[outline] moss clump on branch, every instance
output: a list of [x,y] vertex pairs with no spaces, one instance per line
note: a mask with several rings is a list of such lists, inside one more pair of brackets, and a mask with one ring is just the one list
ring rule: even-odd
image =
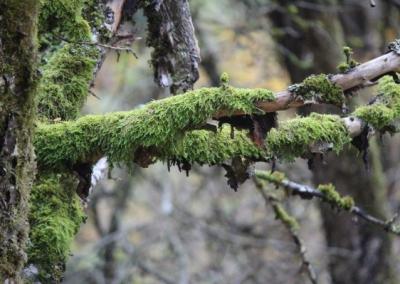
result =
[[38,101],[38,112],[41,117],[47,119],[56,119],[67,120],[76,118],[86,99],[89,89],[89,83],[92,78],[94,69],[100,54],[96,47],[83,45],[71,44],[66,44],[54,54],[43,68],[43,76],[39,86],[37,99]]
[[348,196],[343,197],[336,191],[335,187],[331,184],[325,184],[323,185],[319,185],[318,188],[324,196],[324,199],[329,203],[335,206],[344,210],[349,211],[354,207],[354,201],[352,197]]
[[347,130],[343,122],[339,116],[333,115],[325,115],[313,113],[311,116],[292,119],[282,123],[278,129],[272,129],[267,136],[266,143],[268,150],[279,158],[290,161],[297,157],[305,156],[310,150],[310,145],[317,142],[331,143],[334,151],[337,153],[343,149],[344,145],[351,141]]
[[50,175],[41,175],[40,178],[32,189],[30,201],[30,207],[29,222],[31,227],[30,234],[30,244],[28,248],[28,263],[36,266],[39,270],[39,277],[41,281],[48,282],[59,282],[65,269],[65,262],[70,252],[70,246],[80,226],[85,219],[85,217],[80,199],[75,192],[76,184],[75,177],[70,174],[52,174]]
[[345,73],[351,70],[360,64],[355,60],[353,59],[352,54],[353,56],[353,51],[351,47],[346,46],[344,47],[343,48],[343,52],[345,56],[346,60],[346,61],[339,64],[337,68],[341,73]]
[[85,1],[86,0],[41,0],[40,14],[39,19],[39,32],[42,48],[53,44],[53,42],[59,42],[61,38],[67,38],[74,41],[81,40],[90,40],[90,27],[87,21],[82,16],[82,11]]
[[360,107],[356,109],[353,113],[353,115],[363,120],[378,130],[383,130],[390,129],[393,123],[394,123],[399,119],[400,113],[400,85],[395,83],[392,77],[386,76],[379,81],[379,86],[378,90],[380,94],[376,98],[375,102],[369,105]]
[[295,94],[296,98],[300,99],[307,103],[308,102],[316,102],[321,103],[332,104],[338,106],[342,106],[344,102],[344,97],[343,90],[339,87],[334,84],[329,80],[328,76],[324,74],[318,75],[312,75],[308,77],[301,83],[290,86],[288,90]]
[[[88,116],[74,121],[47,125],[43,124],[39,125],[35,139],[35,145],[40,167],[56,168],[62,165],[69,167],[78,162],[93,162],[102,155],[107,155],[112,162],[132,163],[138,154],[151,162],[157,159],[169,160],[169,156],[187,161],[211,164],[222,162],[222,157],[227,157],[233,152],[267,159],[272,156],[291,161],[296,157],[305,157],[315,150],[312,146],[321,143],[338,152],[351,140],[347,129],[343,121],[339,116],[314,114],[304,118],[296,118],[282,123],[280,127],[269,132],[265,140],[266,150],[257,150],[246,137],[239,136],[243,143],[233,146],[226,145],[227,137],[225,131],[221,135],[200,131],[187,132],[205,125],[206,120],[222,110],[228,114],[239,111],[248,114],[261,112],[256,107],[257,101],[273,101],[275,96],[269,91],[261,89],[240,89],[225,85],[219,88],[205,88],[189,92],[181,95],[150,103],[143,107],[127,112],[114,113],[102,116]],[[382,125],[397,117],[399,107],[397,101],[398,86],[386,78],[381,89],[386,100],[397,102],[390,107],[390,119],[383,120]],[[211,140],[216,151],[212,154],[207,147]],[[367,107],[375,108],[378,113],[382,112],[378,103]],[[377,118],[384,117],[382,113]],[[370,124],[371,120],[366,119]]]
[[[91,32],[87,21],[82,18],[82,9],[88,0],[41,0],[40,29],[42,40],[48,36],[57,36],[55,42],[49,42],[50,45],[56,45],[57,49],[50,57],[49,61],[42,67],[43,76],[40,83],[37,97],[39,117],[46,119],[68,120],[76,118],[86,99],[89,89],[89,84],[93,77],[94,70],[100,55],[100,52],[97,47],[83,44],[79,44],[79,41],[91,41]],[[77,43],[66,44],[60,47],[59,44],[62,37]],[[87,7],[95,5],[91,1]]]
[[274,184],[280,186],[285,178],[285,174],[281,172],[277,171],[273,172],[260,171],[256,171],[256,177]]
[[300,226],[296,219],[287,212],[281,204],[278,203],[273,205],[273,208],[276,215],[276,219],[278,219],[282,221],[285,225],[288,228],[292,231],[296,231],[299,230]]
[[186,131],[197,128],[202,125],[218,111],[223,110],[229,114],[238,111],[248,114],[261,111],[255,107],[257,101],[264,101],[273,100],[274,96],[271,91],[263,89],[242,89],[230,87],[223,88],[205,88],[150,103],[143,107],[127,112],[122,112],[106,115],[86,116],[75,121],[58,123],[51,125],[40,124],[35,135],[35,146],[39,165],[52,168],[58,165],[71,165],[78,161],[93,161],[98,154],[107,155],[111,162],[120,162],[131,163],[135,152],[140,148],[156,147],[161,149],[178,146]]
[[231,131],[230,127],[223,127],[218,133],[202,130],[196,130],[188,133],[179,141],[170,148],[166,147],[163,152],[161,159],[165,160],[171,158],[182,161],[186,161],[191,164],[196,163],[202,165],[206,164],[211,165],[220,164],[228,160],[238,156],[256,160],[267,160],[269,157],[267,152],[254,144],[248,137],[245,131],[236,131],[234,138],[231,138]]

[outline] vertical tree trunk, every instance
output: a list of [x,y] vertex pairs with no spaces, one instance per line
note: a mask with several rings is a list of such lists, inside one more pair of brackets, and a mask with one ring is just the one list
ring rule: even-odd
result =
[[32,140],[33,121],[35,110],[33,101],[36,83],[36,33],[38,6],[39,0],[1,0],[0,5],[0,282],[7,281],[9,283],[20,282],[20,273],[26,260],[26,254],[25,250],[29,227],[27,219],[29,195],[35,172],[35,167]]

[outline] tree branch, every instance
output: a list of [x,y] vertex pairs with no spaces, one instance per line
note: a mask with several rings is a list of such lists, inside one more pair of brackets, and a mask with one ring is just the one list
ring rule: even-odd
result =
[[284,178],[283,174],[277,172],[273,173],[270,173],[262,171],[256,171],[255,174],[256,178],[261,179],[292,192],[293,195],[299,195],[301,198],[306,199],[317,198],[337,209],[346,211],[362,219],[368,223],[378,226],[387,231],[396,235],[400,236],[400,227],[394,224],[395,218],[387,220],[383,220],[369,214],[359,207],[355,206],[351,198],[347,197],[342,197],[335,191],[334,187],[330,185],[326,186],[326,185],[321,186],[317,189],[312,187],[294,182]]
[[318,283],[316,274],[314,269],[311,263],[306,255],[307,250],[305,245],[299,234],[299,225],[296,219],[287,212],[282,205],[282,204],[274,195],[267,191],[260,180],[256,177],[254,180],[257,189],[262,196],[264,200],[266,205],[271,204],[277,219],[279,219],[282,223],[288,230],[293,238],[294,242],[297,247],[302,261],[302,265],[306,270],[307,275],[311,283],[316,284]]
[[111,162],[136,163],[145,167],[159,159],[191,163],[210,164],[219,164],[236,156],[246,157],[252,160],[267,160],[273,157],[292,161],[295,157],[311,158],[311,154],[322,154],[331,150],[339,152],[350,142],[352,137],[359,135],[367,123],[379,130],[390,129],[391,124],[400,117],[400,87],[390,78],[385,78],[380,81],[380,89],[383,93],[374,104],[360,107],[351,115],[344,118],[334,115],[311,114],[310,116],[292,119],[284,122],[277,128],[271,129],[264,139],[264,147],[259,147],[247,136],[245,131],[239,131],[232,137],[226,128],[216,133],[199,129],[220,109],[228,110],[232,113],[237,110],[247,114],[253,114],[261,111],[254,105],[261,100],[274,99],[271,92],[259,89],[241,89],[225,86],[218,88],[204,88],[181,95],[152,102],[141,108],[132,111],[93,116],[86,116],[75,121],[44,125],[40,124],[37,129],[34,143],[40,168],[69,167],[77,163],[93,163],[102,156],[106,155]]

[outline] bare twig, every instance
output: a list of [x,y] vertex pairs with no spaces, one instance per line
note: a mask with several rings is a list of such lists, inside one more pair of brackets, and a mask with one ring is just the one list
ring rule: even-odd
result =
[[[319,190],[310,186],[294,182],[287,179],[276,179],[269,173],[261,171],[256,171],[255,176],[260,179],[265,180],[277,186],[277,187],[281,187],[293,193],[293,195],[298,195],[304,199],[310,199],[316,197],[329,204],[333,207],[337,209],[342,209],[337,203],[331,202],[325,194]],[[386,231],[394,234],[400,236],[400,227],[394,224],[397,218],[396,216],[388,220],[383,220],[369,214],[359,207],[354,205],[347,211],[350,213],[362,219],[367,222],[380,227]]]
[[266,205],[270,204],[275,212],[276,216],[288,230],[290,233],[298,249],[302,262],[302,266],[305,270],[309,279],[312,284],[316,284],[318,283],[316,274],[314,269],[306,254],[307,249],[303,241],[299,235],[299,225],[294,217],[291,216],[283,207],[281,201],[276,198],[272,193],[267,191],[260,180],[256,178],[254,180],[257,189],[260,193],[265,201]]
[[122,52],[126,52],[132,54],[137,60],[138,58],[138,56],[137,55],[131,47],[123,46],[114,46],[97,42],[81,41],[73,41],[63,38],[61,38],[61,40],[71,44],[75,44],[93,46],[98,46],[98,47],[106,49],[115,51],[118,53]]

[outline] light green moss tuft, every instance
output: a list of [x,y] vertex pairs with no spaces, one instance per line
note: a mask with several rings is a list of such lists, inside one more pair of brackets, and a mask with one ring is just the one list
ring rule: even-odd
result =
[[256,109],[256,102],[261,100],[266,101],[274,99],[273,92],[262,89],[241,89],[230,87],[226,88],[205,88],[150,103],[143,107],[132,111],[115,113],[107,115],[91,116],[86,116],[75,121],[50,125],[40,124],[35,135],[35,147],[38,158],[38,163],[42,166],[51,168],[57,165],[71,165],[77,161],[86,161],[100,153],[108,156],[111,161],[130,163],[135,152],[140,148],[156,147],[161,149],[167,146],[172,148],[179,147],[187,130],[197,128],[205,124],[207,120],[221,110],[228,113],[238,111],[250,114],[260,110]]
[[112,36],[112,32],[106,25],[107,20],[104,14],[107,10],[106,6],[106,2],[98,0],[84,0],[84,4],[82,12],[84,19],[88,21],[92,29],[92,33],[99,36],[98,37],[97,41],[102,42],[108,42]]
[[272,183],[276,185],[281,185],[283,180],[286,178],[284,173],[278,171],[272,172],[260,171],[256,171],[256,177],[267,181]]
[[86,99],[89,89],[89,82],[91,81],[96,63],[100,53],[96,47],[90,46],[71,44],[66,44],[54,54],[43,68],[43,76],[39,86],[37,98],[38,104],[38,111],[40,116],[46,119],[56,119],[67,120],[76,118]]
[[374,103],[370,105],[360,107],[356,109],[353,113],[353,115],[360,118],[378,130],[383,130],[388,128],[399,119],[400,115],[400,85],[395,83],[392,77],[386,76],[379,81],[379,95]]
[[163,149],[161,159],[176,159],[180,161],[186,161],[192,164],[196,163],[202,165],[206,164],[211,165],[220,164],[228,160],[238,156],[256,160],[269,159],[268,155],[265,150],[258,147],[249,139],[246,131],[235,131],[234,138],[231,138],[231,131],[230,127],[223,127],[217,134],[210,131],[200,130],[189,132],[179,141],[170,148],[166,147]]
[[60,281],[63,273],[66,260],[70,252],[70,246],[81,224],[85,219],[85,217],[80,199],[75,192],[76,184],[74,177],[69,174],[52,174],[47,176],[41,176],[32,189],[30,201],[30,209],[29,220],[31,228],[30,233],[30,243],[28,249],[28,263],[35,265],[39,270],[39,276],[42,281],[51,283]]
[[335,206],[344,210],[349,211],[354,207],[354,202],[353,198],[349,196],[341,197],[340,195],[332,184],[326,184],[322,185],[319,185],[318,188],[324,196],[324,199],[329,203]]
[[276,215],[276,218],[280,220],[292,231],[296,231],[300,228],[299,224],[296,219],[292,216],[285,210],[281,204],[275,204],[274,207],[274,211]]
[[297,157],[301,157],[309,153],[309,149],[310,145],[316,142],[331,143],[335,152],[339,152],[343,149],[344,145],[351,141],[346,128],[339,116],[331,115],[323,115],[314,113],[310,115],[311,116],[292,119],[282,123],[278,129],[272,129],[269,133],[266,139],[266,143],[268,150],[279,158],[290,161]]
[[289,91],[295,94],[296,97],[301,99],[306,102],[314,102],[330,104],[342,106],[344,101],[344,97],[342,89],[334,84],[330,81],[327,75],[322,74],[320,75],[312,75],[308,77],[301,83],[293,85],[289,87]]
[[224,72],[223,72],[220,77],[221,86],[222,85],[228,85],[229,83],[230,78],[229,77],[228,73]]
[[345,56],[346,60],[346,61],[339,64],[337,68],[341,73],[345,73],[349,71],[358,65],[360,64],[355,60],[353,59],[352,54],[353,56],[353,51],[351,47],[346,46],[344,47],[343,48],[343,52]]
[[350,69],[349,63],[348,65],[346,62],[344,62],[340,63],[337,67],[338,71],[341,73],[345,73],[349,71]]
[[91,31],[88,23],[83,18],[81,14],[85,0],[41,0],[39,23],[39,34],[41,37],[41,43],[42,47],[53,44],[53,42],[59,42],[61,38],[67,38],[74,41],[83,40],[90,40]]

